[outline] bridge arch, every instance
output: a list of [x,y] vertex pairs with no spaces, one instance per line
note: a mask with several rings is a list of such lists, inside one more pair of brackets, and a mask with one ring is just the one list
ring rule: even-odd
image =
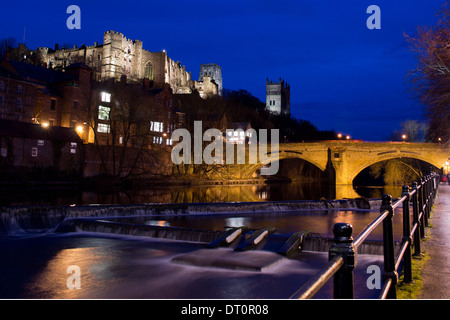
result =
[[376,157],[370,158],[366,158],[362,163],[358,161],[358,162],[349,163],[348,166],[352,168],[347,168],[349,173],[347,178],[348,184],[352,184],[354,179],[364,170],[369,167],[377,163],[390,160],[401,159],[408,158],[422,161],[429,164],[439,169],[442,165],[442,161],[435,159],[431,159],[419,153],[411,152],[388,152],[390,153],[385,153]]
[[279,161],[291,159],[297,159],[302,160],[308,163],[316,168],[322,172],[325,172],[326,168],[322,163],[313,158],[306,156],[304,156],[302,152],[283,150],[278,153],[278,158],[275,154],[271,153],[267,155],[271,158],[268,158],[263,161],[259,161],[257,164],[249,165],[248,166],[243,175],[246,178],[251,178],[257,170],[276,161]]

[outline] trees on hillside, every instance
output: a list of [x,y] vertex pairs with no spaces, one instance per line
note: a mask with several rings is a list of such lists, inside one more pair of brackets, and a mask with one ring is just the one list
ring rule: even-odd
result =
[[316,140],[325,140],[334,139],[336,135],[334,131],[322,131],[317,129],[311,122],[304,120],[295,118],[291,115],[273,114],[268,111],[265,104],[245,90],[239,90],[235,91],[225,90],[224,95],[227,106],[226,111],[227,117],[229,121],[240,122],[250,122],[254,129],[272,129],[276,128],[280,130],[279,134],[281,142],[298,142]]
[[414,95],[426,106],[426,115],[429,120],[429,139],[436,142],[440,137],[443,142],[450,142],[450,130],[449,126],[450,120],[450,5],[447,0],[438,14],[439,20],[436,26],[431,28],[419,27],[415,37],[406,36],[412,50],[416,55],[418,61],[417,68],[410,72],[410,76]]

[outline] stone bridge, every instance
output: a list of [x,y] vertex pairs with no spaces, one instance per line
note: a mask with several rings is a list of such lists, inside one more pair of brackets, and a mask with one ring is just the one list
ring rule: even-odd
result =
[[[335,175],[335,183],[337,186],[342,185],[351,185],[355,177],[364,169],[378,162],[391,159],[402,158],[412,158],[424,161],[439,169],[442,168],[444,163],[450,159],[450,148],[442,144],[432,143],[383,142],[341,141],[322,141],[324,142],[306,143],[280,143],[278,160],[293,158],[300,158],[314,165],[324,171],[331,170]],[[264,165],[270,164],[277,157],[252,165],[247,165],[245,176],[251,176],[256,170]],[[269,156],[275,156],[273,153]]]

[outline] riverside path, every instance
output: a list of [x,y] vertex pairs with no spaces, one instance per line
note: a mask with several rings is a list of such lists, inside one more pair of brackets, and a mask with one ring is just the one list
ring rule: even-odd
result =
[[432,228],[428,228],[427,239],[424,243],[425,252],[430,256],[426,262],[422,270],[423,287],[418,299],[450,299],[450,185],[442,184],[439,187],[438,196],[436,200],[435,205],[432,211],[432,220],[431,218]]

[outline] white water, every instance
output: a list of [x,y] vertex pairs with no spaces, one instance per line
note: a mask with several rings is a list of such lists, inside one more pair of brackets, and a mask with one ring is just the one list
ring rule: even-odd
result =
[[[165,240],[155,240],[141,237],[117,236],[100,237],[96,234],[82,233],[41,236],[0,240],[0,250],[2,254],[2,263],[0,267],[0,298],[69,298],[170,299],[286,299],[327,262],[327,253],[316,253],[306,252],[294,259],[284,259],[260,271],[242,271],[213,267],[195,266],[173,263],[173,259],[202,248],[192,244],[186,244]],[[377,293],[369,290],[365,287],[367,277],[366,270],[368,265],[376,264],[382,266],[379,256],[358,255],[358,266],[355,272],[355,297],[376,297]],[[69,265],[78,265],[81,271],[81,290],[67,290],[66,282],[69,275],[64,273]],[[330,286],[328,285],[319,293],[318,298],[330,298]],[[246,252],[246,256],[250,261],[257,258],[258,252]]]

